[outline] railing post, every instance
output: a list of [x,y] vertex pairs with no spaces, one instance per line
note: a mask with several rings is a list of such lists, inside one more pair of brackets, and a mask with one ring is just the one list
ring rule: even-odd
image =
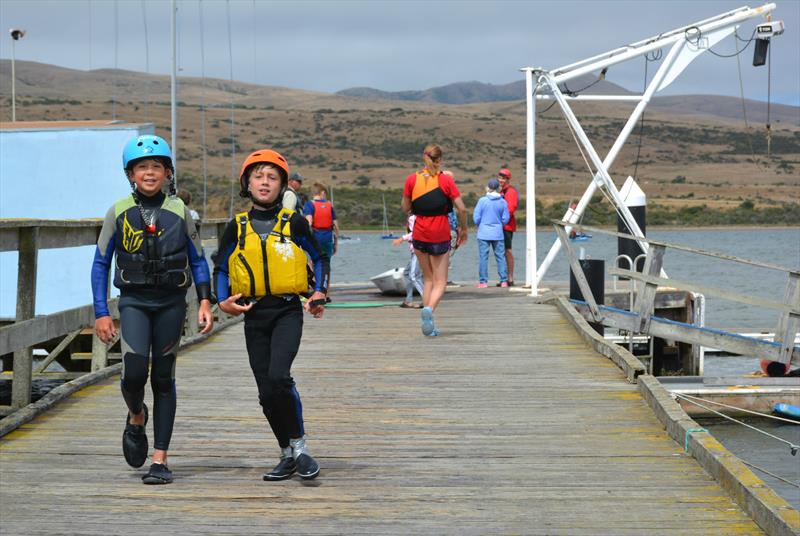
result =
[[186,333],[187,336],[193,336],[199,333],[198,314],[199,308],[199,304],[197,300],[195,285],[193,284],[188,290],[186,298],[187,304]]
[[[779,359],[781,363],[788,364],[790,363],[793,351],[795,337],[800,327],[800,317],[786,310],[779,318],[778,324],[775,331],[774,342],[781,344]],[[794,310],[800,309],[800,273],[796,272],[790,272],[784,299],[784,303]]]
[[[637,294],[637,299],[633,311],[638,314],[636,331],[640,333],[648,333],[652,314],[654,310],[654,305],[658,284],[647,282]],[[660,274],[663,262],[663,258],[665,253],[665,247],[661,245],[651,245],[646,257],[645,264],[643,271],[646,275],[656,277]]]
[[[16,322],[20,322],[34,317],[35,311],[38,251],[39,227],[21,227],[19,231],[18,246],[18,271],[16,305]],[[12,407],[20,408],[29,404],[31,400],[32,360],[32,348],[28,348],[14,352],[13,361],[12,399]]]

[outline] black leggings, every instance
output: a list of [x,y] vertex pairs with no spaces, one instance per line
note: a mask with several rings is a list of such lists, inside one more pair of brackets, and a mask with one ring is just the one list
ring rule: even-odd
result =
[[176,353],[184,325],[186,310],[185,293],[163,295],[155,300],[135,295],[122,295],[119,303],[123,368],[121,382],[122,395],[131,413],[138,414],[143,410],[144,390],[147,381],[150,358],[152,354],[150,382],[154,397],[153,419],[154,425],[154,449],[168,450],[174,424],[176,409],[175,372]]
[[285,300],[268,297],[259,302],[246,316],[244,329],[249,360],[256,382],[259,394],[259,403],[281,448],[289,447],[291,438],[301,438],[304,434],[301,401],[290,373],[291,366],[299,348],[303,323],[303,310],[298,298]]

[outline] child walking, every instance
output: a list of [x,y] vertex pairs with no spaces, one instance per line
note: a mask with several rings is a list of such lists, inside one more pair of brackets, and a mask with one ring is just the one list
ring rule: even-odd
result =
[[[142,135],[128,142],[123,151],[124,170],[133,190],[132,194],[116,202],[108,211],[98,240],[91,276],[95,316],[95,332],[102,342],[109,343],[116,335],[117,331],[110,316],[107,302],[108,276],[112,261],[116,255],[114,284],[120,291],[119,303],[122,362],[121,392],[128,409],[122,441],[124,458],[131,467],[139,468],[146,462],[149,447],[145,429],[150,415],[144,402],[144,391],[149,372],[154,398],[154,451],[149,472],[142,477],[144,484],[169,484],[174,478],[166,463],[176,412],[175,369],[177,351],[185,320],[187,290],[194,281],[199,302],[198,322],[205,325],[201,332],[206,334],[214,327],[210,304],[210,280],[208,266],[203,255],[201,242],[187,207],[175,196],[174,171],[170,149],[166,141],[158,136]],[[164,195],[162,188],[168,179],[170,195]]]
[[236,215],[228,224],[223,234],[215,262],[215,281],[220,309],[232,315],[245,314],[244,330],[249,361],[257,385],[260,405],[280,448],[279,463],[262,477],[267,482],[287,479],[297,472],[302,479],[314,479],[320,472],[320,466],[310,453],[306,442],[300,397],[291,374],[291,367],[300,346],[304,314],[299,295],[308,293],[307,254],[313,265],[315,274],[315,287],[304,307],[317,319],[323,315],[329,275],[329,257],[314,237],[307,221],[297,212],[283,207],[283,195],[288,186],[289,166],[284,157],[275,151],[265,149],[251,153],[244,162],[240,174],[240,195],[253,201],[250,210]]

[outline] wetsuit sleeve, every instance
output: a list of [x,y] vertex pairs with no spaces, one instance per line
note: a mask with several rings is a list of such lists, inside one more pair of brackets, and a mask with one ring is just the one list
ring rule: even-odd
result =
[[316,282],[315,290],[325,294],[327,294],[330,270],[330,260],[328,256],[322,249],[314,236],[308,223],[304,217],[294,214],[291,220],[291,231],[293,241],[306,251],[313,264]]
[[184,222],[186,222],[187,234],[186,238],[188,253],[193,279],[196,289],[198,301],[205,299],[210,299],[210,277],[208,265],[203,252],[202,242],[193,219],[188,208],[185,208]]
[[107,300],[108,292],[108,277],[115,249],[116,223],[116,215],[113,205],[107,213],[99,237],[91,271],[91,281],[95,318],[109,316]]
[[219,247],[216,253],[212,256],[214,263],[214,285],[218,302],[223,301],[230,296],[230,286],[228,268],[228,261],[236,246],[237,238],[237,229],[235,220],[231,220],[227,225],[219,242]]

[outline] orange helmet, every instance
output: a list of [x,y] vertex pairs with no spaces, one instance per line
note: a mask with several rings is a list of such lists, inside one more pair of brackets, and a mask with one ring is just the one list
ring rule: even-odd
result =
[[289,169],[287,161],[282,155],[275,151],[267,149],[263,149],[251,153],[245,160],[242,166],[240,174],[240,195],[243,197],[248,197],[247,184],[247,178],[245,173],[250,166],[257,163],[268,163],[277,166],[282,172],[282,183],[284,186],[288,183]]

